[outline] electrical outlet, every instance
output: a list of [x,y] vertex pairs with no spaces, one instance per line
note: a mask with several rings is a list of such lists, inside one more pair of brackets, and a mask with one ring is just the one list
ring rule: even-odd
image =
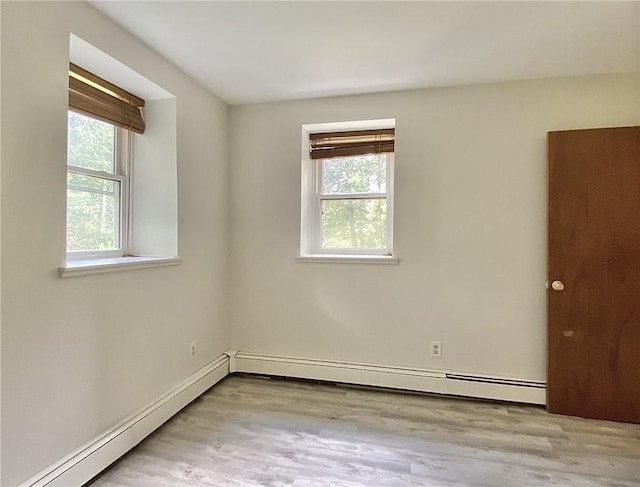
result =
[[437,358],[441,358],[442,354],[442,342],[440,341],[431,341],[430,344],[430,353],[431,357]]
[[197,343],[196,341],[192,341],[190,345],[190,359],[192,359],[196,356],[197,350]]

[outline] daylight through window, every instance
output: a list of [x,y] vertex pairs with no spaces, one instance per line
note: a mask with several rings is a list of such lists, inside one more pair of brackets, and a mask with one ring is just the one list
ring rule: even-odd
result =
[[305,191],[305,183],[303,180],[303,207],[309,210],[303,214],[301,254],[338,255],[392,255],[392,217],[393,201],[392,197],[395,138],[394,128],[309,133],[309,158],[307,162],[311,167],[306,185],[312,191]]
[[125,131],[107,123],[70,111],[68,121],[67,211],[67,253],[92,252],[123,254],[124,221],[126,216],[125,194],[127,185],[125,162],[121,155],[126,136]]
[[141,111],[144,101],[75,65],[71,65],[69,81],[68,141],[67,162],[67,254],[69,258],[107,257],[125,255],[128,241],[130,156],[132,152],[133,132],[143,133],[144,127]]

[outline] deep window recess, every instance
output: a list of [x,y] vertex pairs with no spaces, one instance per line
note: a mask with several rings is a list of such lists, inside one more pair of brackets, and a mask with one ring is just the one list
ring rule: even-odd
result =
[[311,169],[303,172],[309,180],[303,183],[303,207],[308,210],[303,213],[301,255],[376,256],[392,256],[393,200],[393,175],[395,140],[395,128],[384,128],[361,130],[326,131],[309,133],[309,156],[307,162]]
[[67,258],[77,259],[117,257],[126,255],[129,242],[130,188],[131,158],[134,132],[140,134],[144,132],[144,121],[142,116],[143,100],[71,63],[69,73],[68,149],[67,164]]

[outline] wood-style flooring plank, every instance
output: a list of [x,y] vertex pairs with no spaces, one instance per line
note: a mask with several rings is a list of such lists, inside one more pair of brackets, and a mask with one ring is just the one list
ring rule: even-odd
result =
[[346,487],[400,486],[448,487],[550,487],[640,487],[640,425],[627,424],[551,415],[539,407],[451,398],[245,376],[233,376],[224,380],[174,417],[128,454],[87,485],[93,487],[235,486]]

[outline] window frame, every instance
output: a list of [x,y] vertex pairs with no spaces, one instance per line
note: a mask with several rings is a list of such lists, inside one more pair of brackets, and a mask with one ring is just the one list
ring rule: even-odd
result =
[[[369,121],[303,125],[302,129],[303,139],[302,150],[300,250],[299,259],[314,261],[339,261],[350,258],[363,261],[367,259],[371,262],[381,260],[396,260],[393,241],[394,225],[394,190],[395,152],[386,154],[386,185],[384,193],[344,193],[322,194],[322,178],[323,162],[331,159],[311,159],[309,152],[311,134],[332,131],[340,131],[363,130],[379,128],[395,128],[395,118]],[[322,248],[322,200],[358,200],[360,199],[386,199],[386,245],[384,249],[374,248]]]
[[[118,243],[118,247],[114,249],[100,250],[68,251],[68,235],[65,230],[65,243],[66,257],[68,261],[96,259],[103,259],[127,256],[130,243],[131,203],[131,171],[134,137],[133,132],[111,124],[115,128],[114,173],[89,169],[67,164],[66,174],[72,173],[107,180],[119,182],[118,198],[119,202]],[[78,113],[78,115],[108,123],[85,113]],[[68,229],[68,205],[65,210],[67,212],[66,223]],[[67,200],[69,187],[67,182]],[[69,126],[67,121],[67,131]]]

